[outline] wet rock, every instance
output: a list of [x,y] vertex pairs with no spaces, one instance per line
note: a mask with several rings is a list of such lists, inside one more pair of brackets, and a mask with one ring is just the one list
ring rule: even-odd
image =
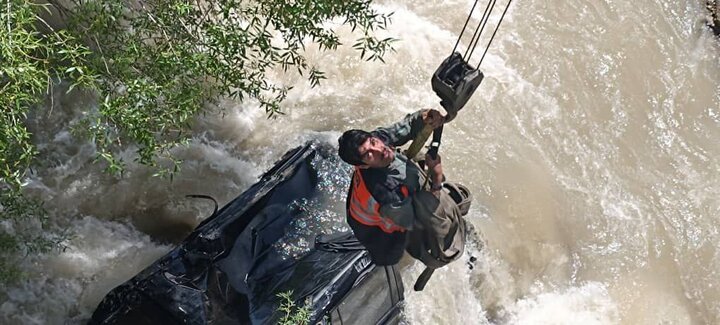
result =
[[715,35],[720,36],[720,0],[706,0],[706,7],[711,15],[708,18],[708,25],[713,31]]

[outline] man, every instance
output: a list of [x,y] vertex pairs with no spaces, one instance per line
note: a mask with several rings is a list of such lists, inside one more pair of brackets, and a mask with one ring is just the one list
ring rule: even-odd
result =
[[[395,147],[400,146],[415,138],[426,124],[434,129],[442,125],[445,120],[439,111],[426,109],[407,115],[403,120],[385,128],[379,128],[372,132],[357,130],[346,131],[339,139],[339,156],[346,162],[355,166],[347,203],[347,221],[359,241],[367,248],[374,263],[378,265],[392,265],[398,263],[410,241],[423,242],[425,238],[417,238],[422,231],[417,228],[427,228],[428,224],[415,211],[425,211],[431,220],[435,211],[442,208],[458,215],[455,202],[448,198],[451,203],[449,208],[441,203],[444,176],[440,156],[434,159],[428,155],[425,156],[429,175],[402,153],[396,152]],[[454,242],[452,238],[445,240],[446,235],[454,237],[460,227],[464,244],[464,224],[459,226],[457,215],[454,222],[441,221],[444,233],[438,237],[440,242]],[[431,250],[421,243],[417,249],[407,248],[413,256],[419,259],[421,254]],[[428,201],[431,206],[418,208],[419,200]],[[442,250],[452,245],[447,245],[434,250]],[[408,232],[413,232],[418,235],[413,236]],[[439,224],[435,220],[429,223]],[[423,260],[427,265],[432,264]],[[455,249],[453,256],[457,255]]]

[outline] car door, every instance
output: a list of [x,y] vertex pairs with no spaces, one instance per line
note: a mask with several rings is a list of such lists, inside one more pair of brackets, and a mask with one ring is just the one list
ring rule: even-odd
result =
[[397,324],[399,320],[399,304],[403,297],[403,288],[400,276],[393,266],[377,266],[358,285],[351,290],[330,314],[327,320],[330,324],[353,325],[382,324]]

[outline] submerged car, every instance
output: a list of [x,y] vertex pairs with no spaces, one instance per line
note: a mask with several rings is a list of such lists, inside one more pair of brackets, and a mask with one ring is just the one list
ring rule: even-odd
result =
[[368,254],[345,225],[345,197],[349,179],[349,168],[336,157],[334,148],[324,143],[310,142],[287,153],[250,188],[204,221],[177,247],[134,277],[107,294],[93,314],[89,324],[277,324],[285,314],[278,310],[282,301],[278,294],[288,293],[295,305],[310,307],[309,323],[336,324],[391,324],[399,322],[399,305],[403,300],[403,285],[399,271],[393,266],[377,266],[372,263]]

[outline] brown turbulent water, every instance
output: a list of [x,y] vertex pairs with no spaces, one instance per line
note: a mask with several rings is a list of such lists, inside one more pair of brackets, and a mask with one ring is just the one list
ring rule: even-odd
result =
[[[404,271],[407,290],[403,321],[412,324],[720,324],[720,94],[720,45],[704,25],[705,13],[702,1],[515,1],[481,67],[486,77],[474,97],[446,130],[441,152],[448,177],[466,184],[476,195],[469,218],[487,242],[485,251],[470,250],[479,259],[471,271],[462,260],[436,273],[422,293],[412,292],[411,283],[423,267],[412,263]],[[165,253],[212,210],[207,204],[184,200],[185,193],[210,194],[224,204],[250,185],[281,153],[310,139],[334,141],[341,131],[349,127],[370,128],[391,122],[421,107],[437,107],[437,99],[430,89],[429,75],[450,51],[472,1],[410,1],[379,1],[378,10],[396,12],[388,35],[402,39],[384,63],[363,63],[349,46],[332,53],[308,52],[309,57],[327,71],[325,86],[313,89],[298,76],[275,74],[277,82],[299,83],[286,100],[289,115],[268,121],[255,104],[225,102],[226,117],[211,114],[198,121],[198,132],[190,145],[175,152],[186,162],[173,182],[151,178],[152,171],[130,164],[127,175],[119,181],[104,175],[92,161],[94,147],[67,134],[81,112],[95,107],[86,95],[56,96],[53,111],[36,116],[33,122],[43,157],[27,188],[47,198],[55,220],[73,232],[66,251],[25,262],[37,280],[11,288],[0,308],[0,322],[7,324],[49,324],[82,323],[109,289],[122,282]],[[338,29],[349,44],[354,36],[345,27]]]

